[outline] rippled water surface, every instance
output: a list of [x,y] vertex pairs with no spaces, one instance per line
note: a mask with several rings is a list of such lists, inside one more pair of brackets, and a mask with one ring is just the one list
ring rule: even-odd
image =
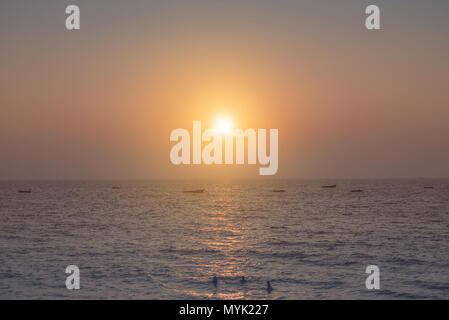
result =
[[[308,299],[312,298],[365,299],[449,298],[449,180],[311,181],[292,181],[221,182],[0,182],[0,298],[97,298],[104,299],[127,298],[171,299]],[[381,275],[381,289],[375,292],[365,289],[365,267],[371,264],[379,265]],[[81,273],[81,289],[69,291],[65,287],[65,267],[71,264],[79,266]],[[269,279],[275,290],[269,293],[264,289]],[[186,193],[182,191],[205,188],[205,193]],[[320,188],[326,184],[337,184],[337,188]],[[215,274],[218,278],[217,287],[210,281]],[[17,193],[19,189],[31,190],[33,193]],[[239,284],[242,274],[249,281]],[[276,189],[285,189],[286,192],[271,192]],[[350,192],[361,188],[363,192]]]

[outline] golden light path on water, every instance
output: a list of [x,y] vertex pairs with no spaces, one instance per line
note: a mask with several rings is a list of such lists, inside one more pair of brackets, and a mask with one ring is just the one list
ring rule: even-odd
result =
[[[245,269],[251,262],[241,253],[245,251],[245,245],[249,243],[247,235],[249,231],[243,224],[239,223],[238,212],[240,208],[236,207],[236,203],[240,203],[240,200],[230,188],[216,198],[211,200],[211,204],[214,210],[204,210],[200,218],[205,225],[205,231],[212,236],[201,241],[201,245],[207,248],[205,252],[214,252],[213,257],[206,254],[204,256],[191,258],[192,264],[195,265],[195,274],[207,274],[206,281],[208,289],[204,290],[193,290],[187,289],[179,291],[190,296],[217,299],[243,299],[247,298],[250,290],[244,286],[240,285],[239,280],[241,276],[246,276]],[[218,277],[218,283],[215,287],[212,281],[214,276]],[[191,280],[204,281],[204,277],[199,277]]]

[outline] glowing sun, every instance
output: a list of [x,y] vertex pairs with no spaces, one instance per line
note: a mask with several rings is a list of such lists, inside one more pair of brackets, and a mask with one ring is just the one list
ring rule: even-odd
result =
[[221,117],[217,119],[216,126],[218,130],[224,134],[230,134],[232,131],[232,121],[227,117]]

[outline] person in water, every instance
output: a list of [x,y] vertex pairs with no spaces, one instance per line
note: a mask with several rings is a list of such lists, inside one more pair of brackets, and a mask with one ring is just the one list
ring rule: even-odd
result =
[[240,282],[241,284],[245,284],[246,282],[246,280],[244,276],[242,276]]
[[270,281],[267,281],[267,289],[265,289],[269,292],[271,292],[273,289],[271,285]]

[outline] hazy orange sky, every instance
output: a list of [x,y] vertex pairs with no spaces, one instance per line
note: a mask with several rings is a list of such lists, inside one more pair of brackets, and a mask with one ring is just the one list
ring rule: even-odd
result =
[[[259,179],[258,166],[173,166],[169,159],[171,129],[180,128],[191,130],[193,120],[202,120],[204,128],[210,126],[217,115],[227,114],[239,128],[279,128],[279,169],[275,178],[336,178],[449,177],[449,1],[284,1],[248,0],[206,1],[73,1],[81,8],[81,31],[65,30],[65,6],[73,3],[65,1],[5,1],[0,3],[0,153],[0,179],[133,179],[241,177]],[[366,31],[364,10],[367,4],[378,4],[381,9],[381,31]]]

